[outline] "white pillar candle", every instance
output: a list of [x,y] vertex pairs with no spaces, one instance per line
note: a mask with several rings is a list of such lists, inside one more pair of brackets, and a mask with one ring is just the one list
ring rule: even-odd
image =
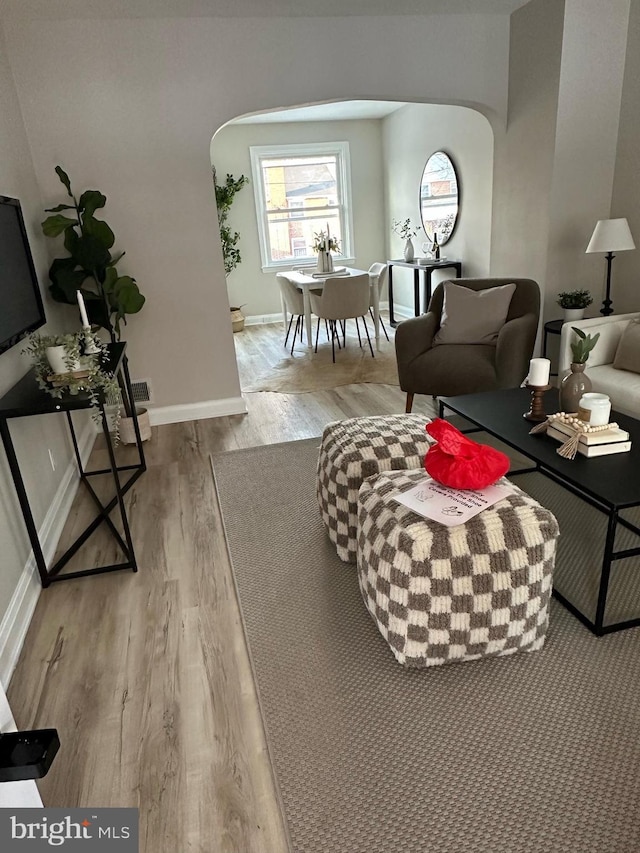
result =
[[529,372],[527,381],[529,385],[539,387],[549,385],[550,369],[550,360],[546,358],[532,358],[530,362]]
[[88,318],[84,301],[83,296],[80,290],[78,288],[77,293],[77,299],[80,311],[81,319],[83,328],[90,328],[90,324]]

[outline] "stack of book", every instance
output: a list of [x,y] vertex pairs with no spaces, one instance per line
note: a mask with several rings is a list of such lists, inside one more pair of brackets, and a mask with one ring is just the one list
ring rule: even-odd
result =
[[[627,431],[617,428],[608,428],[610,429],[580,435],[578,445],[578,452],[584,456],[591,457],[606,455],[630,451],[631,447],[630,435]],[[548,427],[547,434],[560,442],[564,443],[575,434],[575,430],[566,424],[556,421],[553,425]]]

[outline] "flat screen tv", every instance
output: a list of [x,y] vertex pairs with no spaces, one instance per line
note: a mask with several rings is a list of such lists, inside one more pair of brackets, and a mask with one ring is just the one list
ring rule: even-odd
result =
[[41,295],[19,201],[5,196],[0,196],[0,353],[10,348],[27,334],[43,325],[46,321]]

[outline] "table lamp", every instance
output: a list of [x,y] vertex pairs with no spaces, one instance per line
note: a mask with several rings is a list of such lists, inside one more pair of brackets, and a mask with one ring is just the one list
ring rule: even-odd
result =
[[611,269],[612,261],[615,256],[613,251],[622,251],[636,249],[635,244],[626,218],[615,218],[617,219],[599,220],[596,225],[585,253],[606,253],[607,268],[606,285],[606,294],[600,313],[605,316],[612,314],[612,302],[610,298],[611,276]]

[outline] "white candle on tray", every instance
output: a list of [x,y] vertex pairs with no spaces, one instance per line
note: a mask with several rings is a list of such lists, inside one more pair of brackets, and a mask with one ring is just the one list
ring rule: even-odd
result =
[[88,318],[84,301],[83,296],[80,290],[78,288],[77,293],[77,299],[80,311],[81,319],[83,328],[90,328],[90,324]]
[[529,372],[527,381],[530,386],[541,387],[549,384],[550,370],[550,360],[546,358],[532,358],[530,362]]

